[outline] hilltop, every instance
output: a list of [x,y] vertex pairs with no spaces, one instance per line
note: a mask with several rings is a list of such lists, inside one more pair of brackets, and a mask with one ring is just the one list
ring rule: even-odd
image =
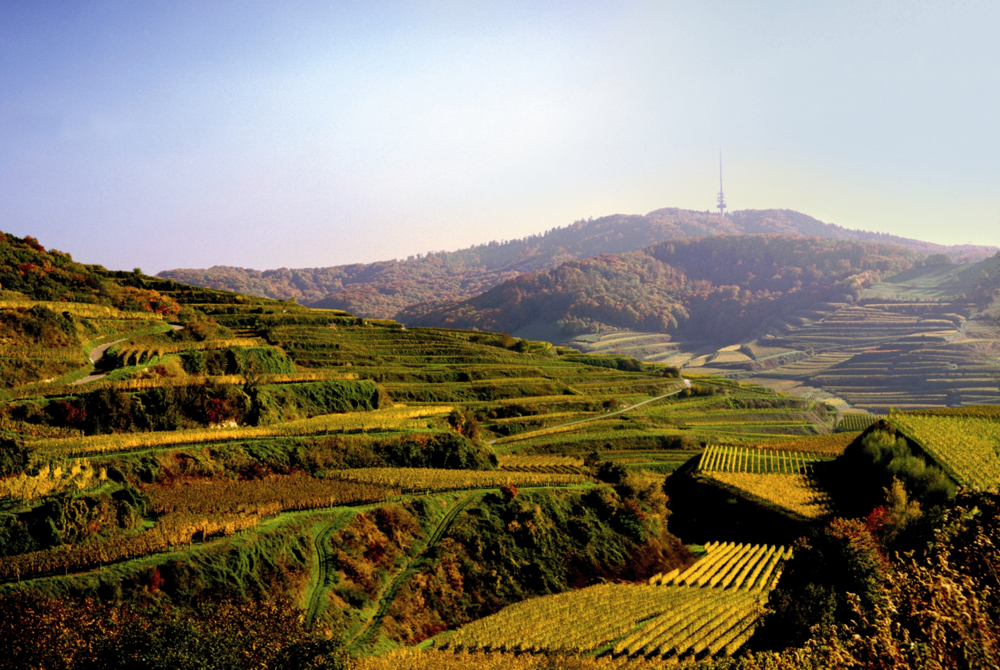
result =
[[577,334],[612,329],[654,331],[713,342],[736,342],[760,329],[768,320],[822,302],[857,298],[860,290],[909,268],[922,260],[923,255],[903,247],[878,243],[779,235],[726,235],[672,240],[635,252],[567,262],[554,269],[524,274],[474,298],[434,309],[435,304],[415,306],[400,313],[399,320],[412,325],[426,325],[517,332],[527,327],[557,327],[560,342]]
[[945,254],[954,260],[975,261],[994,254],[997,248],[971,245],[947,246],[878,233],[848,229],[789,210],[750,210],[733,212],[726,216],[666,207],[643,216],[619,214],[575,222],[570,225],[525,238],[485,244],[451,252],[433,252],[406,259],[318,268],[259,270],[222,266],[205,269],[179,269],[162,272],[158,276],[194,285],[284,300],[294,299],[311,306],[346,310],[363,317],[390,318],[409,306],[430,301],[455,301],[472,297],[525,272],[555,268],[567,261],[640,250],[667,239],[723,234],[789,234],[893,244],[928,255]]

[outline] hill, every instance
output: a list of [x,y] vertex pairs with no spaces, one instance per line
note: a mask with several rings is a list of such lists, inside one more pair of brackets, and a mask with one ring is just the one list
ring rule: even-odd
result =
[[894,245],[782,236],[718,236],[706,238],[668,241],[639,252],[569,262],[553,270],[525,274],[472,299],[442,306],[437,303],[412,306],[398,316],[408,324],[499,330],[564,343],[590,353],[612,352],[700,371],[747,378],[838,405],[846,403],[880,413],[896,408],[942,407],[998,401],[1000,334],[994,311],[1000,291],[1000,254],[975,263],[953,264],[941,255],[927,257]]
[[417,305],[401,312],[398,318],[408,324],[516,332],[530,326],[557,325],[563,340],[579,333],[618,329],[655,331],[714,342],[736,342],[764,326],[766,321],[817,302],[855,298],[861,288],[909,268],[921,260],[923,255],[901,247],[875,243],[776,235],[730,235],[670,240],[640,251],[564,263],[556,269],[524,274],[472,299],[443,307]]
[[722,234],[793,234],[894,244],[929,255],[944,254],[955,260],[978,260],[994,253],[997,248],[965,245],[951,247],[878,233],[845,229],[790,210],[760,210],[736,211],[724,218],[715,214],[668,208],[642,216],[620,214],[582,221],[526,238],[486,244],[452,252],[433,252],[406,259],[320,268],[256,270],[218,265],[207,270],[179,269],[161,272],[160,277],[173,279],[183,283],[284,300],[294,299],[315,307],[342,309],[364,317],[390,318],[408,306],[429,301],[455,301],[474,296],[522,273],[554,268],[566,261],[639,250],[666,239]]
[[[2,318],[60,324],[65,351],[78,353],[62,376],[34,381],[9,378],[0,392],[0,651],[5,667],[118,668],[360,668],[575,667],[660,668],[745,654],[764,638],[774,649],[803,644],[814,624],[844,624],[845,654],[871,659],[855,630],[858,611],[877,619],[890,654],[906,652],[929,612],[958,627],[942,635],[941,655],[972,627],[990,650],[996,625],[997,561],[980,547],[996,545],[997,497],[956,498],[953,483],[996,482],[996,411],[947,416],[895,413],[863,434],[829,432],[842,423],[827,404],[716,376],[680,377],[677,369],[608,351],[596,355],[489,332],[419,327],[176,283],[135,272],[109,272],[53,256],[65,271],[47,271],[43,292],[13,264],[0,271],[22,282],[16,304],[0,303]],[[825,242],[770,236],[751,240],[783,263],[788,252],[812,259],[817,281],[840,256]],[[736,277],[723,237],[702,272],[718,281]],[[40,353],[47,329],[8,330],[4,345]],[[119,294],[153,296],[170,310],[101,303]],[[901,263],[874,246],[855,248],[858,266]],[[669,283],[694,269],[655,272],[659,260],[647,255],[648,281]],[[11,254],[45,254],[33,240],[8,238]],[[697,240],[659,253],[690,257]],[[983,611],[954,610],[977,601],[968,594],[984,597]],[[833,520],[849,506],[865,519]],[[945,585],[940,594],[913,589],[913,584]],[[953,448],[977,435],[974,451]],[[895,497],[874,510],[887,486]],[[801,660],[811,647],[782,653]],[[74,273],[97,284],[84,290]]]
[[87,343],[107,339],[124,332],[167,327],[163,319],[176,318],[181,310],[180,304],[171,297],[132,281],[133,273],[110,273],[100,266],[88,266],[75,262],[69,254],[54,250],[46,250],[34,237],[19,238],[13,235],[0,233],[0,388],[17,384],[56,378],[87,365]]

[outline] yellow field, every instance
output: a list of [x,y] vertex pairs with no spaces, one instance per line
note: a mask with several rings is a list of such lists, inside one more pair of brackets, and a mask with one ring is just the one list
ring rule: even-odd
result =
[[526,486],[566,485],[586,482],[586,477],[576,474],[558,474],[527,472],[457,470],[423,468],[364,468],[331,471],[327,476],[339,480],[375,484],[390,487],[397,487],[405,491],[422,490],[441,490],[496,487],[507,485]]
[[713,479],[736,488],[807,518],[820,518],[830,513],[829,497],[816,487],[808,476],[804,475],[732,473],[724,472],[704,473]]
[[357,670],[551,670],[563,667],[578,670],[661,670],[667,667],[666,663],[642,659],[614,658],[606,656],[600,658],[568,656],[563,665],[559,665],[558,658],[540,654],[527,654],[474,652],[462,651],[458,652],[437,650],[421,651],[413,649],[399,649],[384,655],[360,659],[352,667]]
[[385,430],[418,429],[427,427],[426,417],[446,415],[453,409],[449,406],[421,407],[396,406],[392,408],[368,411],[325,415],[273,426],[183,430],[177,431],[93,436],[65,439],[43,439],[33,443],[40,453],[51,455],[74,456],[163,447],[175,445],[282,436]]

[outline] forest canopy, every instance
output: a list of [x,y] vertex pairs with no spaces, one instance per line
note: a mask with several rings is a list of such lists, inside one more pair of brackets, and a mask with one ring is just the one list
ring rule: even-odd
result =
[[766,234],[800,235],[898,245],[923,254],[944,254],[956,262],[976,261],[996,253],[996,248],[971,245],[947,246],[879,233],[843,228],[791,210],[749,210],[732,212],[723,218],[714,213],[666,208],[642,216],[620,214],[585,220],[520,239],[495,241],[455,251],[439,251],[413,255],[405,259],[317,268],[258,270],[218,265],[208,269],[179,269],[162,272],[158,276],[189,284],[284,300],[295,299],[308,306],[345,310],[362,317],[392,318],[406,307],[431,301],[456,301],[468,299],[523,273],[556,268],[563,263],[602,255],[637,251],[666,240],[713,235]]
[[560,267],[521,275],[475,298],[443,306],[415,306],[397,315],[406,325],[428,325],[513,332],[535,322],[559,323],[565,336],[599,330],[603,327],[693,335],[735,341],[748,335],[768,319],[819,301],[854,301],[860,290],[922,261],[922,253],[898,246],[868,242],[781,235],[730,235],[669,240],[640,251],[564,263]]

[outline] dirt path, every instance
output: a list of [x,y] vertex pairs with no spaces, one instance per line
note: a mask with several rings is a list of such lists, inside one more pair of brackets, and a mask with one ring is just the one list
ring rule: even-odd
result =
[[398,592],[403,585],[416,571],[424,563],[426,553],[435,546],[443,537],[460,512],[464,510],[474,499],[482,496],[486,491],[474,491],[454,505],[442,519],[432,532],[423,549],[406,564],[386,586],[380,595],[378,608],[366,626],[344,646],[349,650],[357,647],[365,642],[376,633]]
[[324,596],[330,580],[330,568],[332,557],[328,549],[328,542],[333,533],[339,530],[354,517],[357,511],[349,509],[341,510],[335,517],[317,536],[314,541],[316,552],[316,572],[317,576],[316,583],[308,599],[308,605],[305,622],[307,626],[311,625],[316,617],[322,612]]
[[[691,384],[689,380],[683,378],[684,387],[672,392],[643,401],[619,410],[597,416],[580,419],[544,428],[537,431],[531,431],[517,435],[517,441],[521,439],[530,437],[534,433],[570,426],[592,421],[599,420],[627,412],[643,405],[657,401],[680,393],[687,389],[691,389]],[[492,445],[500,439],[489,440],[489,444]]]

